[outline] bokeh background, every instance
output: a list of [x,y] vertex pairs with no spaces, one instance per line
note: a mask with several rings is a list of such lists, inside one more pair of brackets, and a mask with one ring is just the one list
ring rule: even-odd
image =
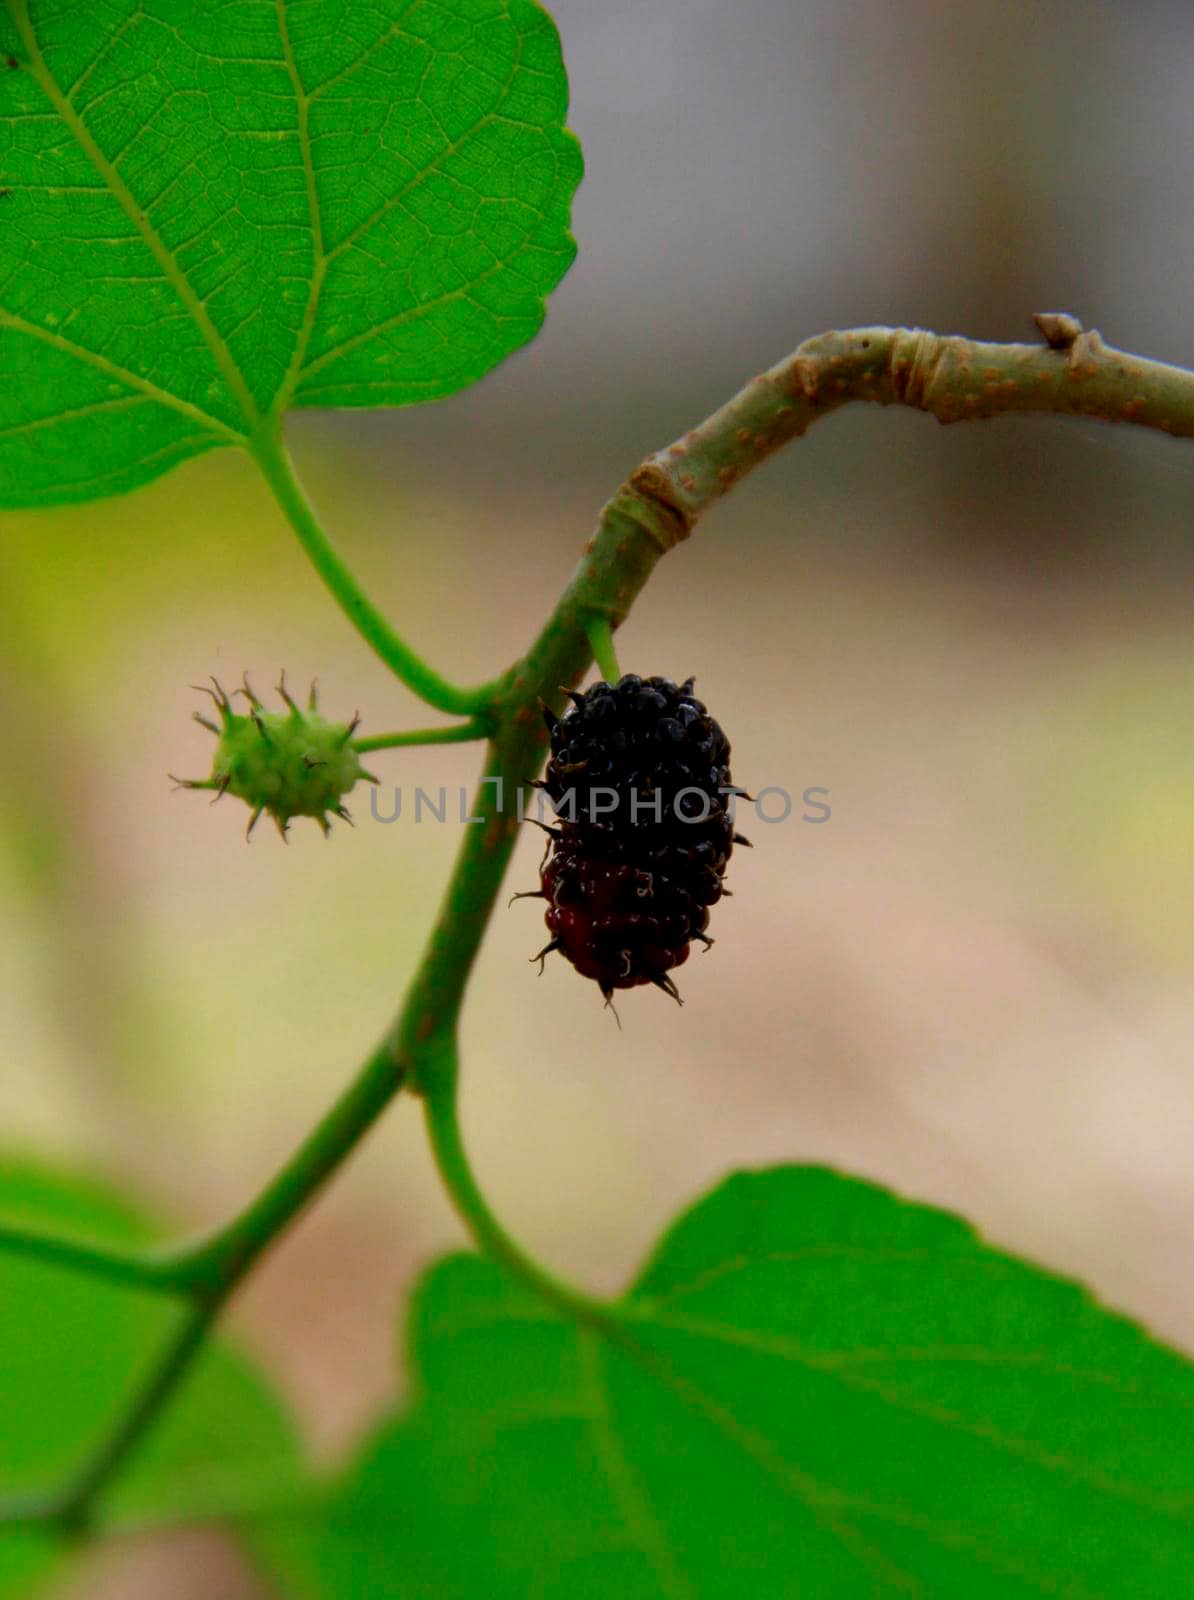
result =
[[[662,566],[618,639],[624,668],[696,677],[733,739],[739,782],[829,790],[831,820],[753,826],[715,921],[716,948],[680,973],[686,1007],[640,991],[621,1002],[623,1031],[562,961],[537,980],[526,959],[543,940],[534,901],[496,915],[464,1026],[466,1134],[504,1216],[544,1258],[605,1289],[625,1279],[668,1217],[734,1165],[826,1161],[966,1212],[997,1242],[1075,1275],[1179,1345],[1194,1350],[1194,452],[1188,444],[1085,422],[1017,418],[948,432],[914,413],[857,409],[835,416],[744,485]],[[414,413],[296,417],[290,434],[303,471],[351,562],[417,645],[454,677],[478,680],[515,657],[552,604],[603,501],[630,468],[808,335],[835,326],[894,321],[992,338],[1031,338],[1030,312],[1066,308],[1118,344],[1183,364],[1194,363],[1194,16],[1178,1],[1010,0],[998,7],[937,0],[556,0],[588,170],[574,216],[581,251],[537,342],[468,394]],[[4,1139],[131,1180],[183,1227],[226,1217],[284,1157],[373,1043],[413,968],[461,827],[361,821],[324,844],[312,825],[242,843],[243,810],[171,790],[165,772],[205,773],[211,742],[189,719],[203,675],[320,678],[325,704],[380,731],[429,720],[367,653],[327,599],[249,467],[217,453],[131,497],[80,509],[6,517],[0,542],[0,1124]],[[414,1104],[401,1104],[237,1302],[230,1321],[277,1375],[322,1459],[336,1459],[399,1387],[402,1298],[419,1266],[463,1238],[435,1183]],[[206,1533],[130,1542],[77,1572],[62,1600],[169,1594],[176,1600],[255,1600],[260,1581]],[[385,786],[471,785],[476,748],[378,755]],[[541,844],[526,838],[509,887],[531,887]]]

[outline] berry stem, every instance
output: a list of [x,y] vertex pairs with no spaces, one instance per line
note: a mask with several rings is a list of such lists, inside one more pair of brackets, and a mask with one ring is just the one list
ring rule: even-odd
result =
[[353,746],[359,754],[394,748],[475,741],[486,738],[489,730],[481,719],[473,719],[467,722],[449,727],[409,730],[388,734],[381,734],[354,740]]
[[457,686],[439,675],[400,637],[360,587],[329,538],[299,480],[276,422],[269,419],[253,439],[252,454],[278,503],[323,582],[366,643],[406,686],[434,708],[449,713],[468,715],[484,707],[492,697],[496,685],[490,683],[471,690]]
[[613,632],[608,618],[604,616],[592,616],[586,624],[586,632],[596,665],[605,681],[612,685],[617,683],[621,676],[613,640]]
[[185,1374],[223,1302],[346,1158],[406,1083],[425,1095],[428,1129],[444,1181],[480,1246],[555,1304],[579,1318],[628,1321],[633,1309],[604,1304],[564,1284],[529,1258],[497,1222],[467,1161],[457,1119],[455,1030],[467,983],[518,834],[513,797],[538,769],[547,739],[537,701],[559,707],[562,685],[576,685],[598,650],[588,630],[594,616],[622,621],[661,557],[689,535],[698,517],[772,451],[803,433],[816,419],[851,401],[906,404],[952,422],[1021,409],[1092,415],[1194,437],[1193,374],[1110,349],[1070,317],[1038,317],[1044,345],[996,345],[888,327],[827,334],[807,342],[684,437],[645,461],[607,504],[580,563],[535,643],[507,675],[475,690],[460,689],[439,677],[401,641],[361,591],[330,544],[297,480],[277,428],[262,428],[252,452],[320,575],[361,634],[400,679],[436,708],[492,724],[485,766],[463,845],[440,913],[400,1015],[357,1076],[290,1160],[245,1212],[209,1239],[179,1251],[135,1256],[85,1242],[27,1234],[17,1227],[0,1227],[0,1249],[118,1281],[187,1295],[193,1308],[143,1389],[71,1492],[43,1502],[0,1504],[0,1522],[38,1522],[76,1531],[87,1525],[93,1501],[124,1462]]

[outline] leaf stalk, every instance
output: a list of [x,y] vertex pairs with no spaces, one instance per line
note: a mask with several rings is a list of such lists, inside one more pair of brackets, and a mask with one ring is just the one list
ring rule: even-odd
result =
[[1194,438],[1194,373],[1115,350],[1063,313],[1039,315],[1040,345],[994,344],[906,329],[868,328],[824,334],[806,342],[685,436],[645,460],[604,509],[577,568],[536,641],[507,673],[476,689],[463,689],[440,677],[396,635],[344,566],[300,486],[276,424],[261,427],[251,452],[324,583],[368,644],[408,687],[437,709],[469,719],[459,727],[362,739],[358,750],[489,737],[477,798],[440,914],[398,1017],[361,1070],[292,1157],[240,1216],[203,1241],[168,1252],[133,1253],[0,1225],[0,1248],[51,1265],[180,1295],[190,1306],[172,1345],[99,1452],[63,1496],[0,1505],[0,1521],[50,1523],[69,1533],[86,1526],[92,1507],[184,1377],[228,1297],[347,1157],[404,1086],[424,1096],[429,1137],[444,1181],[482,1249],[555,1305],[580,1319],[611,1321],[626,1314],[567,1285],[532,1260],[497,1221],[468,1162],[458,1122],[456,1030],[465,990],[518,835],[517,797],[541,763],[547,737],[538,701],[558,707],[564,689],[577,684],[595,656],[606,677],[618,674],[611,638],[663,555],[688,536],[699,516],[767,456],[836,408],[854,401],[910,405],[949,423],[1027,410],[1128,422]]

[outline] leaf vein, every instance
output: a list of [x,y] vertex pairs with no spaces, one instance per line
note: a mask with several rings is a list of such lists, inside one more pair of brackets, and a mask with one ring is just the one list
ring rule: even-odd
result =
[[305,183],[309,221],[312,233],[312,267],[306,305],[289,364],[271,408],[274,416],[280,416],[289,404],[300,378],[317,316],[319,301],[329,262],[324,243],[323,225],[310,131],[310,112],[311,96],[305,91],[294,52],[287,15],[287,0],[275,0],[279,32],[287,72],[293,86],[297,108],[297,132]]
[[629,1337],[620,1341],[627,1354],[671,1390],[685,1405],[705,1416],[723,1437],[743,1451],[767,1476],[804,1504],[815,1520],[828,1530],[842,1548],[881,1582],[912,1593],[923,1592],[923,1586],[912,1575],[904,1571],[838,1513],[851,1506],[851,1496],[824,1484],[782,1456],[772,1441],[743,1424],[689,1378],[676,1374],[664,1359]]
[[659,1521],[640,1476],[634,1472],[617,1438],[599,1337],[589,1328],[579,1327],[576,1336],[583,1389],[593,1408],[588,1421],[595,1440],[597,1456],[614,1500],[637,1538],[637,1546],[646,1556],[664,1595],[673,1600],[695,1600],[695,1591],[679,1563],[678,1556]]
[[102,151],[90,131],[49,70],[28,12],[28,0],[12,0],[12,15],[28,55],[31,72],[74,139],[100,176],[143,240],[199,330],[223,378],[251,428],[258,420],[257,408],[244,379],[224,341],[166,243],[148,219],[111,160]]
[[[495,114],[492,107],[487,107],[456,140],[448,142],[392,196],[360,222],[328,254],[329,265],[354,246],[359,239],[396,208],[446,161],[458,153]],[[519,49],[498,96],[498,105],[506,98],[522,64],[522,41],[520,37]],[[442,126],[430,107],[425,106],[443,134]]]
[[217,435],[230,444],[243,445],[247,438],[216,417],[178,395],[111,361],[99,353],[0,308],[0,326],[40,340],[128,385],[198,422],[208,431]]

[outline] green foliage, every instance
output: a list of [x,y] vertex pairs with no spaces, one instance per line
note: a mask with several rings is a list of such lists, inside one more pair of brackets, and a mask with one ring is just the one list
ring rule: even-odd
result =
[[[948,341],[950,360],[924,357],[926,334],[877,329],[814,340],[641,470],[611,502],[560,605],[512,672],[466,690],[432,672],[364,594],[329,542],[281,446],[281,418],[291,407],[400,405],[444,396],[474,380],[533,335],[573,252],[567,213],[581,170],[555,27],[530,0],[9,0],[0,10],[0,505],[42,505],[124,491],[217,444],[248,447],[329,590],[378,656],[431,705],[469,718],[458,727],[365,741],[374,747],[487,734],[489,768],[443,912],[403,1010],[339,1100],[250,1206],[198,1250],[129,1257],[153,1236],[141,1215],[101,1189],[10,1161],[0,1175],[0,1597],[24,1595],[65,1557],[68,1532],[223,1515],[252,1530],[297,1589],[320,1600],[656,1600],[770,1600],[771,1596],[1103,1594],[1146,1600],[1185,1593],[1194,1561],[1194,1368],[1071,1285],[986,1247],[961,1221],[821,1169],[786,1168],[733,1178],[679,1220],[627,1296],[607,1306],[542,1273],[494,1219],[458,1144],[454,1036],[466,985],[517,831],[493,790],[519,791],[542,756],[538,699],[578,681],[595,651],[614,674],[612,633],[654,567],[713,498],[824,410],[861,396],[929,405],[926,369],[942,420],[1030,403],[1135,418],[1177,432],[1170,412],[1192,375],[1110,353],[1089,334],[1081,367],[1074,320],[1053,318],[1042,351]],[[353,1468],[311,1501],[291,1428],[262,1377],[209,1331],[216,1309],[409,1082],[423,1093],[444,1183],[493,1260],[458,1256],[433,1269],[413,1303],[411,1407],[380,1429]],[[212,780],[277,818],[327,815],[362,774],[351,730],[297,709],[267,713],[250,693],[250,716],[236,717],[222,695]],[[1038,357],[1037,383],[990,384],[990,360],[1022,375]]]
[[60,1545],[52,1536],[35,1530],[0,1530],[0,1600],[25,1600],[53,1574],[62,1561]]
[[[107,1286],[88,1277],[0,1254],[0,1494],[22,1496],[57,1491],[82,1466],[122,1412],[179,1323],[180,1307],[156,1293]],[[206,1345],[177,1401],[145,1438],[102,1507],[101,1522],[117,1525],[253,1508],[292,1494],[302,1469],[294,1430],[265,1380],[247,1360],[222,1340]],[[153,1233],[142,1215],[98,1185],[51,1173],[29,1162],[0,1161],[0,1215],[7,1222],[46,1227],[116,1245],[148,1241]],[[0,1527],[0,1595],[26,1595],[33,1578],[63,1558],[64,1549],[48,1537]]]
[[568,208],[582,169],[578,144],[562,127],[568,95],[555,27],[533,0],[239,0],[212,7],[187,0],[13,0],[0,14],[0,505],[40,505],[129,490],[212,445],[245,442],[264,418],[295,406],[383,406],[435,399],[470,384],[538,331],[547,295],[573,260]]
[[1165,1598],[1184,1592],[1194,1560],[1194,1369],[1078,1288],[989,1248],[959,1219],[822,1169],[791,1167],[733,1177],[679,1219],[607,1326],[572,1322],[479,1258],[455,1257],[434,1268],[415,1300],[411,1342],[417,1398],[409,1412],[377,1435],[332,1501],[321,1533],[291,1553],[309,1593],[343,1600],[525,1600],[646,1600],[897,1593],[1006,1598],[1048,1592]]

